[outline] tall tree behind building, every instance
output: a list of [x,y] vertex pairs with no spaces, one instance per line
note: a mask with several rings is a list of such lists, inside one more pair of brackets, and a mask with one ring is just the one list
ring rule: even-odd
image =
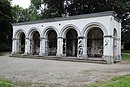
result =
[[12,29],[11,23],[12,21],[12,8],[10,2],[10,0],[0,0],[0,51],[6,51],[11,50],[11,46],[12,38],[11,39],[12,33],[11,34]]

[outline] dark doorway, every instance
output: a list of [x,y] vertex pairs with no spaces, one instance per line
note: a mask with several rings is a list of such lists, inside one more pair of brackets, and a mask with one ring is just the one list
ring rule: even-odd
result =
[[77,56],[77,45],[78,41],[77,36],[78,36],[77,32],[73,29],[69,29],[66,34],[66,56],[70,56],[75,57]]
[[57,50],[57,35],[55,31],[54,30],[50,30],[49,32],[48,30],[48,56],[56,56]]

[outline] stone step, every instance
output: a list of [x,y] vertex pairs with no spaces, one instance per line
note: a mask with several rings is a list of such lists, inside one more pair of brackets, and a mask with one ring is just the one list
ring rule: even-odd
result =
[[104,60],[101,58],[89,58],[83,59],[79,59],[76,57],[62,57],[64,58],[53,56],[47,56],[45,57],[37,55],[27,55],[29,56],[21,55],[10,55],[10,57],[14,57],[25,58],[40,59],[53,60],[66,61],[79,62],[84,62],[91,63],[95,63],[106,64],[105,60]]

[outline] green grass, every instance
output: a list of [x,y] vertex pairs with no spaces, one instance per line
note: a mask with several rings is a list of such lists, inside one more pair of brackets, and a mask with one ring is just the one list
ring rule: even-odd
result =
[[123,76],[115,77],[110,80],[106,82],[104,82],[94,83],[86,87],[130,87],[130,75],[125,75],[127,76]]
[[0,80],[0,87],[15,87],[13,83],[12,85],[12,83],[10,80],[6,80],[2,78]]
[[130,60],[130,50],[122,50],[122,60]]
[[122,53],[122,60],[130,60],[130,53]]

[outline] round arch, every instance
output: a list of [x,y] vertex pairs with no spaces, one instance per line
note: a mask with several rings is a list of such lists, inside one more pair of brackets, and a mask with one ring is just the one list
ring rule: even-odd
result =
[[43,30],[42,34],[43,38],[46,38],[48,31],[53,30],[56,32],[57,36],[58,37],[59,37],[59,33],[57,29],[58,28],[56,28],[53,26],[48,26]]
[[117,29],[115,27],[113,30],[113,37],[116,38],[117,38]]
[[27,38],[32,38],[32,34],[37,31],[39,34],[41,38],[41,32],[38,28],[34,27],[33,27],[28,31],[27,36]]
[[18,30],[14,32],[14,36],[13,37],[18,39],[20,37],[20,33],[24,33],[26,38],[26,34],[25,31],[22,29],[18,29]]
[[18,29],[14,34],[14,38],[16,38],[17,42],[16,40],[17,45],[16,43],[16,49],[18,54],[23,54],[25,50],[25,40],[26,34],[25,36],[25,31],[21,29]]
[[69,25],[65,25],[60,32],[61,36],[60,34],[61,37],[65,38],[66,34],[69,29],[74,29],[77,33],[79,37],[81,35],[80,31],[78,27],[72,24],[67,24]]
[[103,32],[104,37],[106,35],[108,35],[107,29],[105,28],[103,24],[96,22],[93,22],[89,23],[84,27],[82,32],[84,37],[86,36],[91,29],[95,27],[100,28]]

